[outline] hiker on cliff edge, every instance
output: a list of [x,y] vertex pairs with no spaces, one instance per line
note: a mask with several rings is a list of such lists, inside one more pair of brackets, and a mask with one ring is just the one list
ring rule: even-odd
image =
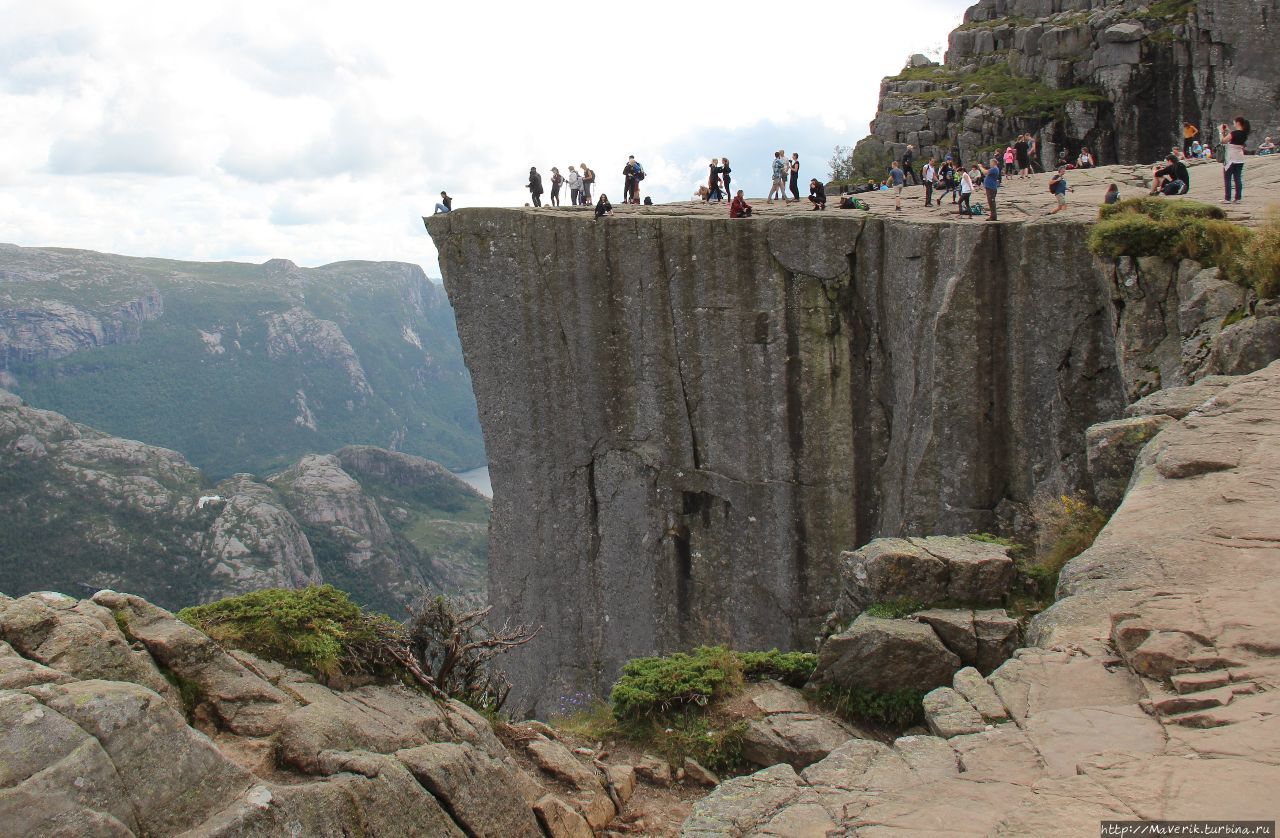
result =
[[772,176],[771,187],[766,199],[766,203],[773,203],[775,194],[786,202],[786,197],[784,181],[787,165],[784,159],[782,151],[775,151],[772,166]]
[[794,200],[798,202],[801,198],[798,190],[798,176],[800,169],[799,157],[798,153],[793,153],[788,167],[789,173],[789,188]]
[[1234,118],[1234,130],[1229,130],[1226,124],[1219,125],[1220,140],[1227,146],[1224,162],[1224,204],[1231,203],[1233,181],[1235,188],[1235,204],[1241,203],[1242,195],[1242,176],[1245,160],[1245,148],[1251,128],[1249,121],[1241,116]]
[[551,206],[556,207],[560,205],[559,193],[564,181],[563,177],[556,166],[551,168]]
[[894,161],[891,165],[888,181],[892,186],[895,196],[895,210],[901,213],[902,205],[902,193],[905,183],[905,173],[898,161]]
[[445,214],[451,212],[452,203],[452,199],[445,190],[440,193],[441,198],[440,202],[436,203],[434,213],[432,214]]
[[529,174],[529,181],[526,188],[530,191],[532,203],[534,207],[541,207],[541,196],[543,192],[542,180],[541,175],[537,172],[536,167],[531,167]]
[[595,181],[595,173],[584,162],[579,165],[582,181],[580,200],[582,205],[589,205],[591,200],[591,193],[593,185]]
[[937,172],[934,158],[929,158],[922,171],[922,178],[925,190],[925,207],[932,207],[933,203],[932,199],[937,177]]
[[570,191],[571,205],[577,207],[580,203],[582,180],[581,175],[577,172],[574,166],[569,165],[566,180],[567,184]]
[[990,161],[983,183],[988,203],[989,214],[987,221],[997,221],[997,193],[1001,184],[1001,169],[999,160],[993,156]]
[[729,209],[730,218],[746,218],[751,216],[752,212],[752,208],[745,200],[743,190],[738,190],[731,203]]
[[903,176],[905,182],[905,177],[910,177],[913,186],[918,184],[918,179],[913,167],[914,159],[914,145],[908,144],[901,158],[901,169]]

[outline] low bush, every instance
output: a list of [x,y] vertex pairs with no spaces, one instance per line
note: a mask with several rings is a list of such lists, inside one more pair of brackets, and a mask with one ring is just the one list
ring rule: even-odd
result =
[[1259,298],[1270,298],[1280,295],[1280,208],[1272,208],[1265,224],[1254,233],[1254,241],[1247,249],[1241,261],[1241,270]]
[[225,646],[236,648],[311,674],[326,682],[342,674],[389,674],[394,663],[382,652],[383,642],[401,632],[400,626],[389,618],[364,611],[343,592],[326,584],[294,590],[267,589],[184,609],[176,616]]
[[803,686],[809,679],[816,667],[817,656],[811,653],[797,652],[781,652],[775,649],[765,652],[745,652],[737,653],[744,678],[749,681],[773,679],[793,687]]
[[1033,506],[1033,514],[1037,525],[1039,548],[1034,558],[1020,564],[1021,573],[1033,582],[1042,601],[1053,601],[1061,569],[1070,560],[1089,548],[1107,522],[1107,513],[1089,503],[1081,492],[1043,501]]
[[926,691],[905,689],[881,692],[860,688],[847,688],[827,684],[819,687],[811,694],[815,702],[850,720],[886,726],[900,731],[921,723],[924,719],[922,700]]
[[926,608],[925,603],[906,597],[900,597],[896,599],[870,604],[862,613],[872,617],[892,619],[899,619]]

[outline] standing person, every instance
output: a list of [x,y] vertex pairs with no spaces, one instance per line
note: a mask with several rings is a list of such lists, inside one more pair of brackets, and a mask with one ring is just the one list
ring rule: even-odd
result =
[[973,180],[968,170],[962,170],[960,178],[959,191],[958,208],[957,213],[969,219],[971,215],[970,205],[971,197],[974,187]]
[[955,190],[955,172],[949,155],[943,162],[939,170],[939,183],[941,192],[937,200],[937,205],[940,208],[946,195],[950,192],[953,205],[957,200]]
[[1198,128],[1189,122],[1182,123],[1183,135],[1183,150],[1184,156],[1190,156],[1192,145],[1198,135]]
[[909,176],[913,186],[917,184],[918,180],[913,166],[914,160],[914,145],[908,144],[901,158],[901,169],[904,180]]
[[930,158],[922,171],[922,177],[925,190],[925,207],[932,207],[932,198],[937,176],[934,158]]
[[750,217],[752,213],[752,208],[745,200],[743,190],[738,190],[731,203],[729,209],[730,218],[743,218]]
[[719,158],[712,158],[709,168],[708,191],[708,201],[713,201],[718,202],[722,199],[721,188],[721,177],[724,169],[719,165]]
[[645,178],[646,174],[642,165],[633,156],[629,156],[629,161],[632,171],[632,184],[631,203],[638,205],[641,203],[640,188],[640,182]]
[[1050,186],[1050,191],[1054,196],[1058,205],[1048,214],[1055,214],[1066,208],[1066,194],[1069,188],[1065,176],[1066,169],[1059,169],[1051,179]]
[[1028,134],[1024,134],[1019,136],[1018,140],[1014,145],[1015,156],[1020,178],[1025,179],[1031,177],[1030,146]]
[[810,180],[809,189],[810,187],[809,199],[813,204],[810,211],[817,210],[825,210],[826,202],[825,187],[816,178]]
[[721,157],[721,169],[722,167],[721,177],[725,195],[728,196],[730,194],[731,174],[731,170],[728,157]]
[[529,174],[529,181],[526,188],[530,191],[532,203],[534,207],[541,207],[541,196],[543,193],[543,188],[541,175],[537,172],[536,167],[531,167]]
[[798,153],[793,153],[791,162],[789,168],[789,187],[794,200],[798,202],[800,199],[798,188],[798,175],[800,168]]
[[998,159],[993,157],[990,161],[983,183],[989,207],[988,221],[997,221],[997,193],[1001,183],[1001,171]]
[[436,203],[433,215],[434,214],[443,214],[451,212],[452,204],[452,199],[445,190],[440,193],[441,198],[440,202]]
[[585,163],[581,163],[580,166],[582,182],[581,204],[584,206],[590,204],[592,187],[595,181],[595,173]]
[[634,156],[629,156],[622,172],[624,176],[624,204],[631,203],[631,197],[635,186],[634,175],[634,166],[635,160]]
[[772,166],[772,177],[771,188],[767,198],[767,203],[773,203],[773,199],[775,194],[786,202],[786,194],[784,188],[784,181],[786,166],[782,151],[775,151]]
[[602,194],[595,206],[594,214],[596,219],[603,217],[612,215],[612,208],[606,194]]
[[570,191],[571,205],[576,206],[580,205],[582,181],[581,175],[577,172],[574,166],[570,165],[568,168],[568,174],[566,178],[567,184]]
[[1227,145],[1224,163],[1224,204],[1232,202],[1232,182],[1235,186],[1235,203],[1240,203],[1242,196],[1242,176],[1245,160],[1245,148],[1251,128],[1248,120],[1239,115],[1234,121],[1234,130],[1229,130],[1226,124],[1219,125],[1220,140]]
[[1037,138],[1033,135],[1028,134],[1028,156],[1031,166],[1032,174],[1044,171],[1039,159],[1039,143]]
[[1003,174],[1012,175],[1016,173],[1016,168],[1015,164],[1016,158],[1016,154],[1011,143],[1006,149],[1003,156],[1004,164]]
[[889,176],[895,195],[895,210],[901,213],[902,205],[902,193],[905,183],[905,175],[904,171],[900,166],[899,162],[895,161],[891,164]]
[[557,167],[552,167],[551,172],[551,206],[556,207],[560,206],[559,192],[564,180]]

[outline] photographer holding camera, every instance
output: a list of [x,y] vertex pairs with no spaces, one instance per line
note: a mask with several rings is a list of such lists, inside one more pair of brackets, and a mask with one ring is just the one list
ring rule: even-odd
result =
[[1220,139],[1226,146],[1226,153],[1223,160],[1224,170],[1224,204],[1232,203],[1232,185],[1234,181],[1235,191],[1234,203],[1239,204],[1242,198],[1242,175],[1245,159],[1245,147],[1250,131],[1249,121],[1243,117],[1236,117],[1234,121],[1234,130],[1230,130],[1225,122],[1219,126]]

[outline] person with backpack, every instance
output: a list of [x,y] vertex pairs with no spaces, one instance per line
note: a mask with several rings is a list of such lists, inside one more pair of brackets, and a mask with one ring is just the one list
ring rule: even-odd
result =
[[918,184],[918,180],[913,166],[914,160],[914,145],[908,144],[902,155],[901,162],[901,170],[904,181],[906,177],[910,177],[913,186]]
[[967,219],[972,215],[970,203],[974,185],[973,180],[970,174],[967,170],[962,170],[958,189],[959,197],[957,203],[958,208],[957,213]]
[[552,167],[551,172],[551,206],[556,207],[560,206],[559,192],[564,180],[557,167]]
[[731,219],[744,218],[750,217],[752,213],[752,208],[745,200],[743,190],[738,190],[730,204],[729,211],[729,215]]
[[570,191],[571,203],[572,206],[578,206],[580,202],[582,179],[580,175],[571,164],[568,168],[568,174],[566,177],[567,184]]
[[1057,206],[1049,213],[1050,215],[1058,213],[1066,207],[1066,194],[1069,188],[1065,176],[1066,169],[1059,169],[1051,179],[1049,186],[1050,193],[1053,194],[1057,202]]
[[1189,169],[1181,159],[1174,153],[1170,153],[1166,158],[1167,165],[1161,168],[1157,168],[1153,173],[1153,186],[1149,194],[1153,195],[1160,194],[1171,196],[1182,195],[1189,191],[1190,177]]
[[937,174],[934,158],[930,158],[922,171],[922,177],[925,190],[925,207],[933,207],[932,197],[936,182]]
[[580,199],[581,205],[589,205],[591,200],[591,193],[595,178],[595,173],[584,163],[580,163],[581,179],[581,192]]
[[532,205],[536,208],[541,207],[541,196],[543,193],[543,188],[541,175],[537,172],[536,167],[531,167],[529,174],[529,180],[526,187],[529,191],[531,195]]
[[793,153],[791,161],[789,165],[789,187],[793,197],[794,201],[798,202],[800,199],[798,188],[798,175],[800,168],[798,153]]
[[1234,119],[1234,129],[1229,130],[1226,124],[1219,125],[1220,140],[1226,145],[1226,154],[1223,161],[1224,169],[1224,199],[1222,203],[1227,204],[1232,202],[1232,182],[1235,186],[1235,203],[1240,204],[1242,197],[1242,174],[1244,166],[1246,145],[1251,128],[1249,121],[1241,116]]
[[784,181],[787,165],[783,157],[784,151],[775,151],[772,166],[772,177],[771,188],[768,194],[766,202],[771,204],[775,195],[787,202]]
[[997,221],[997,193],[1001,184],[1001,169],[998,159],[993,157],[990,161],[983,184],[988,204],[988,221]]

